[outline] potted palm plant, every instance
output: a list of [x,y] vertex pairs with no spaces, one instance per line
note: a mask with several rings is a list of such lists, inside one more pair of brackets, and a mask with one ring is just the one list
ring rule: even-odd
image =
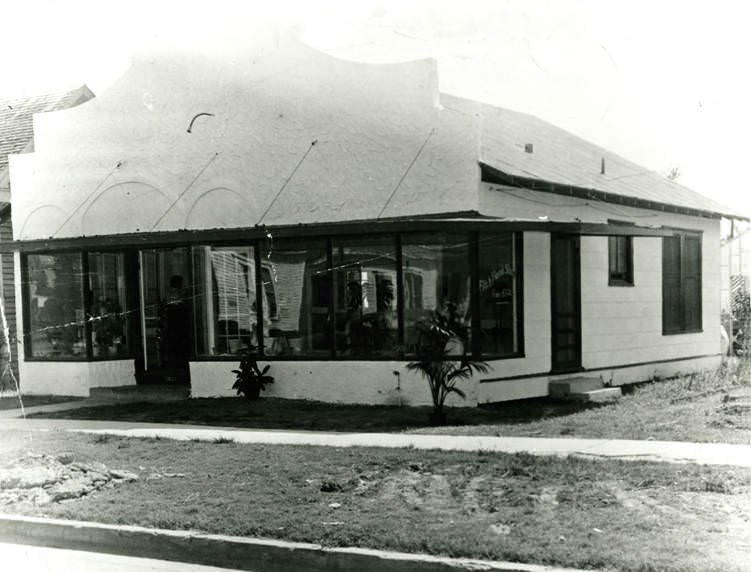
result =
[[433,403],[433,410],[430,416],[430,424],[435,425],[445,425],[447,420],[444,408],[445,401],[450,393],[455,393],[465,398],[465,392],[456,385],[461,381],[470,379],[475,372],[482,373],[489,371],[486,362],[472,359],[467,352],[467,329],[456,310],[456,304],[447,303],[442,310],[433,312],[430,317],[418,323],[417,359],[407,364],[407,370],[418,372],[428,381]]
[[249,400],[258,400],[260,397],[260,392],[266,389],[267,385],[274,383],[274,378],[266,374],[271,366],[267,364],[262,370],[258,365],[256,360],[246,353],[242,358],[240,364],[239,369],[232,370],[236,375],[236,380],[232,387],[237,393],[237,395],[242,395]]

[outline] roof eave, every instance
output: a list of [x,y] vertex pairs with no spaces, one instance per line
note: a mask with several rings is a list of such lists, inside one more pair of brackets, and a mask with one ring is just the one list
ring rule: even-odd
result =
[[594,200],[626,206],[683,215],[717,219],[722,217],[739,220],[750,221],[748,217],[729,212],[722,212],[697,209],[610,193],[596,189],[558,183],[539,179],[508,174],[480,160],[481,178],[483,182],[517,187],[584,199]]

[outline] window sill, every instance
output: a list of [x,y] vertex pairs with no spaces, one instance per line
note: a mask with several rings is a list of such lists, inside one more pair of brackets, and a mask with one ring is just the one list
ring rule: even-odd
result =
[[611,279],[608,283],[609,288],[610,287],[633,287],[636,285],[632,282],[626,281],[625,280]]
[[483,354],[477,357],[478,358],[471,358],[478,361],[495,361],[515,359],[522,359],[526,357],[524,353],[518,353],[516,354],[507,354],[499,355],[487,354]]
[[68,362],[87,363],[91,361],[91,360],[84,356],[78,357],[52,356],[54,357],[24,357],[23,361],[28,363],[39,362],[55,363],[58,362]]
[[665,336],[681,335],[688,334],[704,333],[704,330],[700,328],[700,329],[685,330],[677,331],[663,331],[661,335]]

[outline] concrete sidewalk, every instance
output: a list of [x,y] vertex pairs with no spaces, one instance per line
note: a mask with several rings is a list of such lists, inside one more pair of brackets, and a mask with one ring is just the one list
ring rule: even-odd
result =
[[714,443],[702,443],[598,439],[431,435],[400,433],[343,433],[273,430],[260,430],[186,425],[101,421],[45,419],[0,419],[0,430],[13,429],[23,431],[65,431],[117,435],[127,437],[158,437],[179,440],[208,440],[227,439],[246,444],[301,445],[343,447],[373,447],[430,449],[514,453],[524,452],[535,455],[576,456],[633,460],[644,460],[675,463],[695,463],[705,465],[726,465],[751,468],[751,446]]

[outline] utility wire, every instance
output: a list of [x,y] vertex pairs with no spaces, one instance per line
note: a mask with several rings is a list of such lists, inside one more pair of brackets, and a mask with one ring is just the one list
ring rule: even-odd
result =
[[312,149],[318,142],[317,138],[311,142],[309,147],[298,162],[291,173],[287,178],[274,197],[257,222],[256,225],[260,224],[271,209],[292,178],[305,160]]
[[401,178],[395,187],[392,191],[389,197],[379,213],[376,218],[379,219],[383,214],[408,174],[418,158],[421,154],[435,130],[436,129],[431,129],[430,133],[429,133],[415,156],[403,174]]
[[220,152],[215,152],[214,154],[204,167],[203,167],[191,181],[175,199],[168,207],[152,226],[150,230],[154,230],[157,226],[171,210],[184,195],[193,185],[206,170],[213,162],[216,158]]
[[60,231],[73,217],[85,203],[86,204],[89,200],[103,185],[122,164],[119,160],[117,163],[101,181],[69,215],[65,220],[51,236],[53,239]]

